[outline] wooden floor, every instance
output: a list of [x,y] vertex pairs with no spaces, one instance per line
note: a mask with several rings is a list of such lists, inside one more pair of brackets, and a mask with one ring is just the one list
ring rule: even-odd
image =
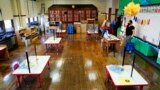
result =
[[[11,74],[12,70],[11,66],[12,62],[17,61],[23,61],[25,58],[25,51],[29,51],[29,55],[34,55],[34,49],[33,45],[30,45],[27,49],[25,46],[21,46],[17,49],[13,51],[10,52],[10,60],[7,60],[1,61],[0,68],[0,89],[3,90],[115,90],[114,84],[110,82],[106,82],[106,77],[105,66],[109,64],[121,64],[122,60],[120,52],[116,53],[116,57],[113,57],[113,53],[111,52],[107,57],[106,52],[106,51],[102,49],[101,45],[100,38],[96,38],[92,37],[88,39],[87,40],[85,34],[75,34],[69,36],[62,39],[62,47],[60,47],[59,51],[52,49],[48,50],[47,53],[43,43],[48,37],[48,35],[42,35],[42,37],[38,40],[37,41],[37,51],[38,55],[49,55],[51,56],[50,63],[50,70],[49,72],[47,68],[43,75],[42,84],[40,88],[36,83],[36,78],[34,77],[26,77],[25,80],[20,81],[22,82],[21,87],[17,87],[15,77]],[[141,74],[149,83],[149,86],[145,86],[143,90],[160,90],[160,71],[153,67],[142,59],[138,58],[136,61],[136,63],[135,67]],[[138,87],[126,87],[119,89],[122,90],[138,90]],[[129,54],[128,53],[125,64],[131,64],[131,59]]]

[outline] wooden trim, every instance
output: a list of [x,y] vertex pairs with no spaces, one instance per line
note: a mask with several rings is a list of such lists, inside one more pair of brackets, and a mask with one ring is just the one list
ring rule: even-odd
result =
[[118,12],[118,9],[115,9],[115,20],[116,20]]
[[112,8],[109,8],[108,13],[108,21],[111,21],[111,18]]
[[13,17],[25,17],[27,15],[13,15]]

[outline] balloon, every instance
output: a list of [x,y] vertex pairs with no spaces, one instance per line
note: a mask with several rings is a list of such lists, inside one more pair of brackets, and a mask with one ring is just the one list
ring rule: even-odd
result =
[[134,2],[130,2],[125,8],[124,6],[124,11],[125,15],[134,16],[140,11],[140,4],[135,4]]

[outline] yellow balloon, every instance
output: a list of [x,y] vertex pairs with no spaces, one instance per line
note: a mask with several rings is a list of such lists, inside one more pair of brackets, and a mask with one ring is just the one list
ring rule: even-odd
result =
[[125,7],[124,8],[124,13],[125,15],[134,16],[140,11],[140,5],[138,4],[133,3],[135,2],[131,2]]
[[130,7],[134,6],[134,2],[130,2],[128,5],[128,7]]

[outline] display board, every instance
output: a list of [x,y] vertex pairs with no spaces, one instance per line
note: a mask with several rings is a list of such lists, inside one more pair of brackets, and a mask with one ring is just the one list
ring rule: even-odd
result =
[[160,13],[159,15],[160,11],[160,6],[156,5],[152,6],[149,6],[141,7],[141,9],[140,13],[133,18],[134,23],[135,21],[136,30],[137,28],[136,33],[136,34],[138,37],[146,39],[146,41],[148,41],[156,45],[159,45],[160,39]]

